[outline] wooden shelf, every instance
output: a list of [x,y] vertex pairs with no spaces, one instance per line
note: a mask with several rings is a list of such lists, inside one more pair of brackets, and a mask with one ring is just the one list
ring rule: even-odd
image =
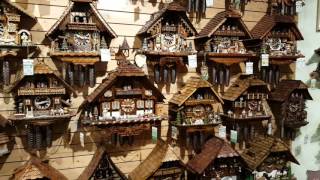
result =
[[224,121],[239,122],[257,121],[262,121],[271,119],[271,116],[264,115],[258,116],[252,116],[248,117],[250,116],[244,117],[237,117],[229,116],[224,114],[222,115],[221,116],[222,120]]
[[215,100],[211,99],[203,99],[199,100],[195,99],[196,100],[189,100],[185,101],[185,105],[191,105],[206,104],[210,104],[219,103]]
[[26,96],[43,95],[62,95],[66,94],[66,89],[64,88],[20,88],[18,91],[18,96]]

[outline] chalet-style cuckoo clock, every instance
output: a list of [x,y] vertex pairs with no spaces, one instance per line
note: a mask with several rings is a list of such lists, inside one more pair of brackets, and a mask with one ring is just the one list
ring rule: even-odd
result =
[[248,51],[243,41],[247,39],[251,39],[252,37],[250,32],[241,18],[240,13],[233,9],[229,9],[219,13],[211,19],[207,25],[202,29],[196,37],[196,45],[199,52],[199,56],[206,60],[209,68],[209,74],[212,84],[216,85],[229,86],[230,77],[233,73],[236,74],[240,72],[230,72],[231,66],[234,64],[238,64],[242,62],[250,61],[255,57],[255,53]]
[[199,77],[192,77],[186,81],[186,85],[177,93],[170,99],[169,104],[170,116],[171,118],[170,123],[173,127],[171,128],[177,128],[179,133],[178,141],[181,146],[190,147],[197,152],[199,152],[203,144],[208,137],[214,132],[214,128],[220,124],[221,124],[220,113],[223,113],[222,105],[223,101],[215,91],[210,83],[204,80]]
[[28,147],[32,149],[38,149],[45,148],[51,145],[52,139],[52,129],[55,123],[60,124],[66,120],[70,120],[74,113],[70,109],[71,106],[70,97],[72,93],[76,95],[72,87],[67,84],[59,75],[56,71],[52,69],[42,61],[40,59],[34,68],[34,75],[32,76],[23,75],[21,70],[17,72],[17,79],[10,91],[14,94],[15,100],[15,113],[9,118],[15,126],[19,127],[19,125],[27,127],[27,137]]
[[52,41],[51,46],[50,56],[55,59],[59,59],[63,62],[62,69],[64,78],[68,81],[70,85],[77,85],[81,87],[88,85],[92,88],[95,84],[95,71],[94,64],[100,61],[102,49],[107,49],[111,39],[117,37],[115,33],[103,18],[96,8],[95,0],[71,0],[69,5],[59,19],[46,34]]
[[[259,47],[258,51],[262,54],[269,54],[268,63],[261,62],[262,67],[261,68],[260,76],[262,80],[275,87],[279,82],[281,78],[280,73],[289,65],[294,62],[299,58],[305,57],[297,50],[297,40],[303,40],[303,37],[294,19],[294,11],[289,9],[295,9],[295,1],[287,0],[281,0],[270,5],[273,12],[264,16],[254,27],[251,31],[253,38],[257,41],[254,41],[255,47]],[[281,4],[277,6],[272,6],[279,3]]]
[[160,128],[161,121],[164,118],[156,115],[156,104],[163,101],[164,97],[161,93],[147,77],[141,69],[126,60],[121,60],[116,70],[109,73],[108,77],[86,98],[80,109],[82,110],[81,121],[84,126],[96,126],[106,130],[106,132],[113,137],[112,139],[122,145],[125,143],[132,144],[133,142],[133,137],[147,131],[151,132],[151,125]]
[[176,73],[178,65],[183,65],[183,63],[187,61],[187,56],[195,53],[191,40],[190,42],[186,39],[189,37],[198,34],[190,21],[186,15],[186,9],[176,2],[171,3],[166,5],[164,8],[152,15],[152,17],[138,33],[138,35],[142,42],[142,48],[138,53],[147,55],[147,63],[153,68],[154,74],[154,81],[157,83],[175,83],[176,79]]
[[[35,46],[32,43],[31,35],[29,31],[31,25],[35,24],[36,18],[31,15],[23,9],[15,4],[14,4],[9,0],[4,0],[0,2],[0,63],[1,67],[0,71],[2,75],[2,79],[0,81],[2,85],[6,86],[10,85],[10,76],[14,73],[12,69],[16,69],[18,67],[16,61],[13,61],[13,59],[18,59],[27,58],[32,49],[33,51]],[[30,24],[23,23],[27,21]]]
[[[266,83],[259,79],[257,79],[251,76],[240,76],[230,87],[225,93],[224,91],[222,98],[225,100],[224,113],[222,116],[223,123],[226,127],[228,133],[232,130],[237,131],[239,142],[245,142],[254,137],[258,134],[266,134],[268,130],[269,126],[267,127],[263,125],[263,122],[267,123],[271,123],[270,120],[271,118],[270,109],[267,101],[269,97],[269,90]],[[273,129],[269,129],[270,132]]]
[[270,104],[275,116],[278,121],[277,124],[280,130],[277,134],[282,138],[286,138],[293,139],[296,137],[297,130],[303,126],[308,125],[307,119],[307,115],[306,108],[305,104],[306,100],[312,100],[312,98],[308,91],[308,87],[302,81],[298,80],[282,80],[272,93],[271,92]]

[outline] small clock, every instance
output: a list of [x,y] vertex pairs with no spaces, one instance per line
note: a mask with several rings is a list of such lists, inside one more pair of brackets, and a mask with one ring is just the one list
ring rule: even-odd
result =
[[132,113],[135,109],[135,103],[133,99],[125,99],[121,101],[121,105],[119,106],[121,106],[121,110],[126,113]]
[[194,116],[199,117],[201,117],[205,115],[205,110],[204,106],[198,105],[193,108],[193,112]]
[[290,112],[294,112],[293,113],[297,111],[299,108],[299,104],[290,103],[289,106],[289,107]]
[[34,104],[37,109],[40,110],[47,110],[51,105],[51,99],[47,96],[37,96],[34,100]]

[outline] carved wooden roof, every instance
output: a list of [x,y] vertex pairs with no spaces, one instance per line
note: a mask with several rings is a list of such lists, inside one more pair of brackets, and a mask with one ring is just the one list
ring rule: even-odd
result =
[[42,178],[46,178],[54,180],[54,179],[58,180],[67,180],[67,179],[64,175],[54,168],[47,163],[41,161],[38,157],[32,156],[29,161],[28,161],[22,166],[16,169],[13,175],[12,179],[15,180],[22,180]]
[[49,30],[46,34],[46,36],[51,37],[52,37],[55,32],[60,29],[64,29],[65,24],[66,26],[66,21],[70,20],[69,19],[68,16],[71,12],[72,10],[78,6],[81,6],[88,5],[94,16],[95,16],[99,24],[100,22],[100,26],[98,26],[98,29],[101,31],[107,31],[112,38],[113,38],[117,37],[116,33],[113,30],[109,25],[104,19],[92,1],[84,0],[77,0],[79,1],[72,0],[69,5],[65,10],[61,16],[56,22]]
[[199,174],[202,174],[209,165],[217,158],[236,157],[240,156],[237,151],[232,148],[230,144],[224,141],[224,140],[217,137],[212,138],[206,142],[202,149],[201,153],[195,155],[193,159],[189,160],[188,164],[187,162],[187,167],[191,169],[193,171]]
[[290,147],[284,142],[280,139],[275,137],[269,136],[257,136],[256,138],[252,140],[253,141],[249,143],[249,148],[247,148],[242,154],[241,152],[241,156],[247,164],[250,169],[252,170],[256,170],[271,153],[285,153],[287,157],[286,156],[287,160],[297,164],[299,164],[299,162],[298,162],[290,151]]
[[[40,74],[47,75],[51,75],[57,79],[57,80],[63,84],[63,86],[75,95],[77,95],[75,90],[65,81],[61,78],[58,71],[51,68],[46,64],[43,62],[39,61],[34,67],[34,75]],[[16,79],[16,80],[12,87],[8,90],[10,91],[13,91],[19,88],[19,86],[27,76],[25,76],[23,75],[23,71],[22,69],[18,71],[17,70]]]
[[225,100],[234,101],[244,93],[248,88],[256,86],[256,87],[261,86],[259,87],[263,87],[263,89],[261,89],[262,92],[268,90],[267,84],[263,81],[259,79],[249,76],[243,75],[245,76],[240,76],[223,94],[222,98]]
[[100,146],[96,151],[92,159],[88,165],[81,174],[78,179],[79,180],[87,180],[91,178],[95,172],[99,165],[99,164],[104,157],[106,157],[108,160],[110,164],[119,176],[121,180],[125,180],[127,179],[125,176],[113,162],[109,156],[106,151],[106,149],[104,146]]
[[277,86],[276,88],[271,94],[270,100],[275,101],[283,102],[287,100],[290,96],[293,91],[298,90],[303,91],[304,98],[310,100],[312,100],[312,98],[308,90],[308,86],[305,84],[300,80],[282,80]]
[[161,139],[158,139],[157,143],[153,150],[143,162],[129,174],[129,179],[132,180],[138,180],[147,179],[151,177],[160,167],[164,162],[178,161],[182,162],[178,155],[174,152],[173,148],[166,142]]
[[94,101],[100,96],[109,88],[115,83],[117,82],[117,78],[121,77],[125,77],[129,78],[128,81],[132,77],[140,77],[141,82],[143,82],[142,84],[146,87],[151,88],[152,90],[155,94],[158,99],[158,101],[163,101],[164,97],[162,94],[154,85],[148,78],[146,74],[139,68],[128,61],[124,60],[119,64],[118,68],[114,71],[109,73],[108,77],[104,79],[102,83],[87,97],[85,102],[84,103],[88,102],[90,103]]
[[194,35],[198,34],[196,30],[188,18],[186,14],[186,8],[182,6],[177,2],[172,1],[174,2],[168,4],[162,9],[152,15],[150,20],[146,22],[146,24],[141,28],[137,34],[137,35],[141,35],[145,33],[155,24],[160,20],[161,22],[161,18],[168,12],[174,12],[179,13],[179,14],[183,20],[184,19],[186,23],[187,23],[189,27],[193,32]]
[[264,39],[269,32],[275,27],[280,24],[282,24],[286,26],[286,27],[290,27],[290,29],[293,33],[295,36],[295,40],[303,40],[303,38],[302,34],[298,28],[292,16],[276,15],[266,15],[262,17],[262,18],[254,27],[251,31],[253,38],[258,39]]
[[30,18],[34,20],[36,20],[36,17],[27,12],[27,11],[18,5],[14,3],[13,3],[9,0],[3,0],[3,2],[8,4],[22,14],[25,15]]
[[249,30],[242,19],[240,13],[234,10],[227,10],[229,11],[224,11],[217,14],[210,20],[207,24],[199,33],[196,38],[198,38],[211,37],[221,25],[229,19],[235,19],[238,21],[245,33],[247,38],[252,38],[251,34]]
[[186,85],[177,93],[173,95],[169,102],[177,105],[180,106],[199,88],[210,88],[215,95],[217,99],[220,103],[223,103],[223,101],[214,89],[212,85],[208,81],[204,80],[199,77],[191,77],[186,81]]

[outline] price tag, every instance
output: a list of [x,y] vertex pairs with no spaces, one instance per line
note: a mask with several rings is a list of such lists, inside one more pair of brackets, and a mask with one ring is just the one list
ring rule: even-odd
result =
[[248,75],[253,74],[253,62],[246,62],[246,74]]
[[226,137],[226,126],[220,126],[219,129],[219,137],[225,139]]
[[231,132],[231,137],[230,138],[232,143],[236,144],[237,142],[238,136],[237,131],[233,130],[229,131]]
[[188,62],[189,68],[197,68],[197,55],[188,55]]
[[177,127],[173,126],[172,125],[171,135],[172,139],[173,139],[177,140],[178,138],[178,131]]
[[155,142],[157,141],[158,137],[158,128],[153,126],[152,129],[152,141]]
[[85,144],[84,140],[85,136],[83,132],[80,132],[80,138],[79,136],[81,146],[84,147],[85,146],[84,142]]
[[213,7],[214,0],[206,0],[206,3],[207,7]]
[[269,66],[269,54],[262,54],[261,57],[261,66]]
[[104,62],[109,62],[111,59],[111,54],[110,49],[100,49],[101,57],[101,61]]
[[146,56],[141,54],[137,54],[135,57],[135,61],[137,65],[137,66],[141,68],[142,67],[146,64],[147,57]]
[[23,59],[23,75],[27,76],[30,75],[30,76],[34,75],[34,66],[33,64],[34,60],[32,59]]

